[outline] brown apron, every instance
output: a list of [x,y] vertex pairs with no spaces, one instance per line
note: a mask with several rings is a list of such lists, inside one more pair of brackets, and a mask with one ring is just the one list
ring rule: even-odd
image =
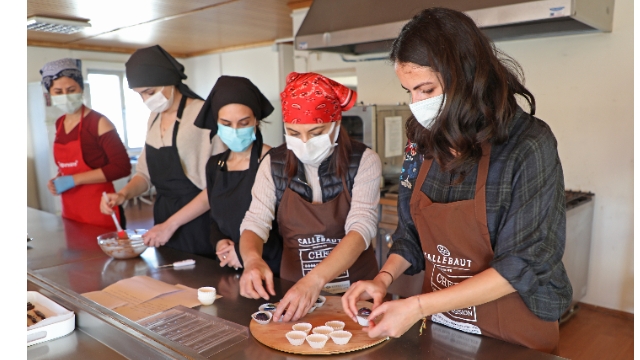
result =
[[[491,146],[487,144],[482,146],[483,155],[479,163],[475,195],[474,199],[447,203],[434,203],[420,190],[434,160],[425,160],[417,178],[410,204],[410,211],[419,235],[425,260],[425,276],[423,284],[423,293],[435,291],[454,285],[489,268],[494,255],[491,245],[487,224],[486,211],[485,186],[488,173]],[[550,322],[541,320],[528,309],[518,293],[514,292],[489,303],[432,315],[432,321],[466,332],[485,335],[545,352],[555,351],[559,341],[559,326],[557,321]]]
[[[308,202],[287,186],[283,194],[278,210],[277,219],[280,233],[283,239],[283,251],[281,264],[280,277],[284,279],[296,282],[304,276],[325,258],[337,245],[345,235],[344,227],[350,208],[351,198],[343,177],[343,191],[335,198],[325,203],[315,204]],[[324,286],[323,290],[333,294],[345,292],[353,282],[360,280],[372,280],[377,274],[377,264],[372,246],[368,246],[367,250],[363,251],[353,265]]]

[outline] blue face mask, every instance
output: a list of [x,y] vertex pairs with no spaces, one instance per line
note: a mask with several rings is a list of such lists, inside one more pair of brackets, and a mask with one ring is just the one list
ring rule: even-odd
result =
[[217,133],[220,138],[227,146],[231,151],[237,152],[241,152],[247,149],[252,143],[256,138],[254,126],[236,129],[218,123],[218,129]]

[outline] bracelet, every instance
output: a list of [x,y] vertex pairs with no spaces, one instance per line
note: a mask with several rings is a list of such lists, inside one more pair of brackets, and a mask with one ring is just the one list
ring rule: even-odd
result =
[[424,317],[425,317],[421,304],[419,295],[416,296],[419,306],[421,315]]
[[393,281],[389,284],[393,283],[394,279],[393,275],[389,272],[385,270],[381,270],[379,273],[379,274],[382,273],[386,273],[391,276],[392,280]]

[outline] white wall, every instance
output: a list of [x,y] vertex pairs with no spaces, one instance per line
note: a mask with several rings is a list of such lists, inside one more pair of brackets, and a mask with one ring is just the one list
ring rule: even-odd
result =
[[[549,124],[558,140],[558,150],[562,161],[567,189],[595,192],[595,202],[590,259],[588,290],[583,302],[633,313],[633,192],[633,110],[633,12],[633,0],[617,0],[615,4],[613,32],[499,42],[497,46],[516,59],[523,68],[527,86],[537,99],[537,116]],[[402,90],[389,61],[344,62],[337,54],[296,51],[295,71],[333,72],[354,67],[358,78],[358,102],[388,104],[408,101],[408,95]],[[297,29],[307,11],[293,12],[294,29]]]

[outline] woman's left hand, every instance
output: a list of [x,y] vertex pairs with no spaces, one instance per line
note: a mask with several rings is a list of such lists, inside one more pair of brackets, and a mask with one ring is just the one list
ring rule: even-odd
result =
[[238,258],[237,254],[235,250],[235,245],[232,240],[228,239],[223,239],[219,240],[216,246],[216,253],[220,260],[220,266],[222,267],[227,266],[232,267],[237,270],[239,268],[243,268]]
[[[387,336],[397,338],[401,336],[419,320],[423,317],[418,301],[416,297],[410,297],[410,298],[385,302],[373,310],[369,318],[369,322],[370,326],[362,328],[372,338],[384,337]],[[384,315],[380,321],[376,323],[375,319],[382,315]]]
[[176,230],[165,222],[160,224],[155,225],[154,227],[144,234],[142,236],[144,243],[148,246],[159,247],[165,245]]
[[308,311],[315,303],[324,284],[310,273],[309,273],[297,282],[285,295],[279,303],[273,316],[274,319],[279,319],[283,312],[286,308],[286,312],[282,321],[286,322],[298,320],[308,313]]

